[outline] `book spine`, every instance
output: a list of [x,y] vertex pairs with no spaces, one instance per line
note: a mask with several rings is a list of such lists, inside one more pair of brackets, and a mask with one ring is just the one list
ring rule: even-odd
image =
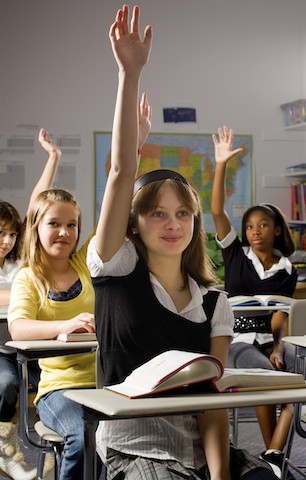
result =
[[302,220],[306,220],[306,182],[302,182],[301,185],[302,193],[301,197],[302,195]]
[[298,220],[298,203],[297,188],[297,184],[298,183],[294,182],[292,183],[291,184],[291,216],[292,220]]

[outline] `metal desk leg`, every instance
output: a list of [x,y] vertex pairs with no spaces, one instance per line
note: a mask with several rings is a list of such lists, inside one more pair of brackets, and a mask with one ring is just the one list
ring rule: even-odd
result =
[[97,463],[96,442],[95,438],[96,430],[98,425],[97,414],[90,411],[83,407],[84,431],[85,440],[84,463],[84,467],[83,474],[84,480],[88,479],[95,480],[97,479]]

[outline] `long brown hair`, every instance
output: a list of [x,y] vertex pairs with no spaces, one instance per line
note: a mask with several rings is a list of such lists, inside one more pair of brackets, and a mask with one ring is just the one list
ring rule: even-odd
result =
[[17,210],[10,203],[0,200],[0,228],[8,228],[16,232],[17,236],[15,244],[12,250],[7,254],[5,258],[10,260],[15,263],[21,256],[22,240],[23,227],[21,218]]
[[[81,211],[78,203],[72,194],[66,190],[53,188],[41,192],[36,198],[28,213],[24,238],[22,258],[24,266],[31,268],[31,276],[40,297],[41,306],[45,303],[49,290],[55,289],[49,272],[45,269],[43,261],[43,252],[41,247],[41,243],[39,238],[38,229],[39,224],[51,205],[57,202],[70,203],[74,205],[78,211],[78,239],[80,235],[81,223]],[[77,242],[71,254],[71,256],[76,252]]]
[[203,225],[203,216],[199,197],[195,190],[189,185],[172,179],[158,180],[147,184],[140,189],[133,198],[127,231],[127,236],[135,245],[138,252],[147,264],[147,250],[140,236],[133,234],[133,230],[137,227],[137,223],[139,215],[145,215],[152,211],[157,204],[163,187],[168,185],[173,188],[188,210],[192,212],[194,216],[194,230],[192,240],[182,255],[181,268],[184,280],[184,286],[186,286],[189,274],[199,285],[207,287],[217,283],[216,276],[213,269],[212,264],[207,254],[206,243],[206,236]]

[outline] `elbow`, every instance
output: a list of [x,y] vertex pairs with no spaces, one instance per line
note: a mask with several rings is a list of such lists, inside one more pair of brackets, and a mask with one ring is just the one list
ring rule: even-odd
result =
[[24,332],[24,329],[20,328],[19,325],[20,320],[18,319],[17,319],[9,325],[8,330],[11,337],[13,341],[25,340],[24,339],[24,334],[21,332]]

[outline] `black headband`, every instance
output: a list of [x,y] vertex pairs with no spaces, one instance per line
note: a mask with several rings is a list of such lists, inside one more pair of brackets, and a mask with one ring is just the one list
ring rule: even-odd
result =
[[188,185],[187,180],[183,176],[176,172],[171,170],[163,169],[155,170],[147,173],[143,175],[136,179],[134,187],[133,196],[144,186],[152,182],[160,180],[171,179]]

